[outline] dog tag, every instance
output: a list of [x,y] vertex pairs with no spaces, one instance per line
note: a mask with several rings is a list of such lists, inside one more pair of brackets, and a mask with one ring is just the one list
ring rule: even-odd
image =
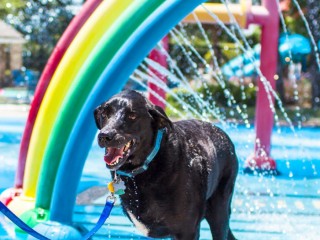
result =
[[125,188],[125,184],[119,177],[117,180],[113,182],[114,193],[118,195],[123,195],[125,192],[126,186]]
[[115,192],[114,187],[113,183],[114,184],[113,182],[109,182],[107,186],[107,187],[110,192],[110,193],[114,194]]

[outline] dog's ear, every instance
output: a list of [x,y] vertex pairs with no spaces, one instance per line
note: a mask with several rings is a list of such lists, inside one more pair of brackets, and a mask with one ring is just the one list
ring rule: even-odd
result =
[[102,114],[101,116],[102,111],[102,107],[100,104],[94,111],[94,117],[97,128],[100,130],[102,129]]
[[151,104],[149,104],[148,109],[149,114],[150,114],[155,121],[157,126],[159,129],[167,127],[172,128],[173,126],[172,122],[171,121],[167,116],[163,109],[161,107]]

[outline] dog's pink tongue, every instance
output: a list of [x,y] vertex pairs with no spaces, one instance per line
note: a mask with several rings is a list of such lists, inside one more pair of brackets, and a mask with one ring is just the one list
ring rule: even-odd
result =
[[117,149],[119,148],[109,148],[108,147],[107,152],[104,157],[104,161],[108,164],[110,165],[111,164],[117,160],[118,158],[122,157],[123,153],[123,148]]

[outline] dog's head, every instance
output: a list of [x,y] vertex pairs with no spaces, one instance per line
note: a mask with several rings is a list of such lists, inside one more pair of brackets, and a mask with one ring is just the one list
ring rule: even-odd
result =
[[117,170],[121,167],[130,169],[142,165],[145,159],[152,149],[154,144],[158,129],[167,128],[172,128],[172,123],[168,118],[162,108],[159,107],[152,104],[141,94],[135,91],[127,90],[116,95],[106,102],[97,107],[94,112],[94,116],[97,127],[100,131],[98,135],[98,142],[99,146],[105,148],[105,154],[104,159],[108,168],[113,171]]

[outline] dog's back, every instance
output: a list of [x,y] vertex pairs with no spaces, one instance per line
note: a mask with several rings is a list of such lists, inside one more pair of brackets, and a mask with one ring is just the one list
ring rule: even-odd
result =
[[226,133],[218,127],[211,123],[198,120],[182,120],[174,123],[174,131],[176,138],[185,150],[180,153],[180,157],[186,159],[187,165],[193,169],[193,172],[198,172],[200,178],[207,189],[205,192],[208,199],[215,189],[218,183],[218,180],[224,176],[237,175],[238,168],[238,164],[234,146],[232,142]]
[[[233,239],[232,232],[229,233],[229,211],[223,212],[224,209],[229,209],[234,183],[237,174],[238,166],[233,144],[228,136],[219,128],[210,123],[197,120],[187,120],[183,121],[174,122],[172,128],[166,132],[162,141],[160,150],[147,172],[136,177],[130,188],[134,189],[131,193],[129,198],[125,197],[125,204],[133,201],[132,196],[137,195],[138,201],[151,209],[134,209],[133,214],[140,217],[140,220],[149,219],[144,223],[153,222],[151,226],[146,223],[146,227],[150,230],[148,234],[153,237],[163,237],[170,233],[181,231],[189,235],[187,229],[194,229],[194,225],[200,224],[200,222],[203,218],[207,218],[213,232],[222,232],[216,234],[217,239]],[[155,219],[159,219],[157,223],[158,227],[153,226]],[[190,239],[184,236],[179,239]],[[129,211],[129,206],[127,206],[125,211]],[[132,212],[128,215],[132,217]],[[227,234],[231,234],[229,238]]]

